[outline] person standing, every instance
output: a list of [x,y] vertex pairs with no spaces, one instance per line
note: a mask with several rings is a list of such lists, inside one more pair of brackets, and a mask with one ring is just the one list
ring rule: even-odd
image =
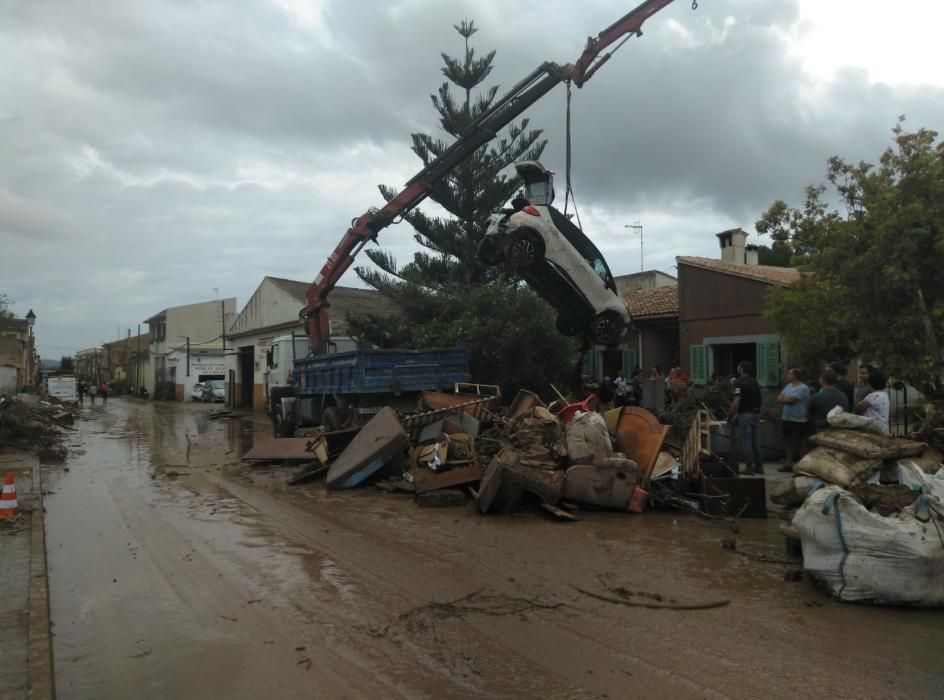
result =
[[890,400],[886,391],[887,381],[882,371],[872,369],[869,375],[869,379],[872,391],[856,404],[856,411],[866,417],[879,421],[884,427],[887,433],[890,428]]
[[103,404],[107,403],[107,400],[110,388],[107,382],[102,382],[100,389]]
[[737,366],[738,375],[734,389],[735,396],[731,404],[729,421],[733,420],[737,424],[738,436],[746,467],[746,474],[764,474],[759,438],[761,399],[760,387],[753,375],[754,371],[753,363],[742,361]]
[[834,370],[827,368],[821,372],[819,379],[820,390],[809,399],[809,413],[813,431],[815,432],[829,427],[827,416],[830,411],[838,405],[848,411],[850,407],[844,393],[837,389],[835,385],[838,378]]
[[[858,370],[858,380],[854,396],[855,404],[864,399],[868,394],[872,393],[873,389],[870,382],[870,376],[874,369],[871,365],[865,364],[860,364]],[[849,404],[851,409],[853,404]]]
[[792,472],[795,464],[801,455],[802,450],[807,431],[810,392],[809,388],[803,381],[803,371],[798,368],[791,368],[787,373],[787,383],[777,399],[782,406],[782,430],[786,455],[786,462],[777,470],[781,472]]
[[598,412],[603,413],[613,407],[612,403],[615,396],[615,388],[610,376],[604,376],[597,393],[599,400]]
[[848,371],[847,366],[838,360],[829,364],[829,367],[837,374],[837,381],[834,387],[846,395],[849,407],[852,407],[855,402],[853,385],[845,378]]
[[84,387],[84,383],[80,381],[77,384],[77,394],[78,402],[80,406],[84,405],[84,394],[85,392]]
[[98,392],[98,388],[97,384],[93,383],[89,386],[89,394],[91,406],[95,404],[95,399]]
[[628,397],[631,389],[625,378],[623,369],[619,369],[613,383],[615,391],[615,405],[618,407],[625,406],[628,402]]

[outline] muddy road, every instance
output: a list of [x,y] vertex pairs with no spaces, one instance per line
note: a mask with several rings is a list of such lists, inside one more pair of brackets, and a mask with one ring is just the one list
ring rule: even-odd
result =
[[[472,508],[418,509],[409,497],[382,493],[373,487],[328,494],[320,484],[289,488],[286,468],[248,468],[238,457],[255,440],[270,435],[266,422],[211,420],[209,406],[116,400],[86,408],[67,463],[47,466],[47,533],[57,690],[61,698],[425,697],[662,698],[763,697],[938,698],[944,696],[944,613],[849,606],[833,602],[804,583],[784,582],[785,565],[755,562],[720,548],[731,528],[684,515],[583,513],[581,523],[561,524],[540,516],[480,518]],[[686,611],[622,606],[587,597],[573,587],[599,591],[618,586],[687,603],[731,600],[727,607]],[[782,544],[774,519],[742,521],[738,547],[780,557]]]

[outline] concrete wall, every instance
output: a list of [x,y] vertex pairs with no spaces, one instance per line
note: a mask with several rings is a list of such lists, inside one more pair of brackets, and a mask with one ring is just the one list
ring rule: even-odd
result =
[[677,279],[665,273],[655,270],[645,271],[645,272],[616,276],[614,279],[620,299],[627,293],[644,289],[650,289],[667,286],[671,286],[677,284]]
[[[151,359],[151,371],[147,372],[145,386],[153,396],[156,377],[164,365],[169,376],[171,367],[185,367],[178,355],[186,356],[186,337],[190,338],[192,355],[198,350],[219,354],[223,352],[223,329],[232,323],[235,314],[236,298],[223,299],[169,308],[148,320],[149,330],[149,348]],[[157,329],[160,322],[165,324],[164,338],[158,338]],[[174,371],[176,383],[182,383],[183,369]],[[178,357],[177,361],[170,361],[172,357]]]
[[679,348],[681,364],[685,372],[691,374],[689,347],[703,344],[705,338],[738,338],[740,342],[769,342],[776,337],[776,331],[772,323],[763,316],[770,284],[681,264],[679,268]]
[[0,365],[0,395],[11,395],[17,393],[21,387],[21,383],[19,377],[19,371],[16,367],[4,365]]

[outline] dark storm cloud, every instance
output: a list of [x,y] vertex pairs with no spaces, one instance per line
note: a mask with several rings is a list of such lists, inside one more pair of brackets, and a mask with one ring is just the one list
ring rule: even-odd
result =
[[[497,49],[494,74],[486,82],[508,88],[546,59],[564,64],[577,58],[588,35],[599,33],[636,2],[542,2],[323,2],[311,23],[271,2],[7,2],[0,4],[0,289],[39,314],[37,333],[47,355],[96,344],[167,306],[209,299],[213,288],[244,303],[264,274],[312,279],[352,217],[379,203],[376,183],[403,184],[419,166],[409,150],[410,131],[440,132],[429,98],[442,81],[440,51],[460,56],[463,42],[451,25],[471,17],[482,30],[472,40],[478,53]],[[825,84],[806,75],[791,52],[798,14],[794,1],[702,0],[696,13],[680,0],[648,22],[644,37],[630,40],[585,88],[574,92],[574,183],[585,224],[618,273],[639,269],[638,239],[627,235],[625,224],[640,218],[646,229],[646,266],[670,270],[675,254],[715,255],[715,230],[752,223],[773,198],[798,199],[805,184],[820,179],[829,154],[874,160],[888,142],[890,127],[902,112],[913,126],[939,127],[944,105],[942,88],[908,89],[871,83],[863,73],[847,69]],[[549,168],[563,172],[564,89],[560,86],[526,114],[551,142],[544,159]],[[403,225],[384,232],[381,242],[402,260],[416,247]],[[358,284],[352,272],[342,283]]]

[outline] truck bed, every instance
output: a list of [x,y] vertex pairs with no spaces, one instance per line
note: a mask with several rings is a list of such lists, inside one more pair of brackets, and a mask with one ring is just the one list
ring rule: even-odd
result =
[[295,382],[299,398],[325,394],[388,394],[397,395],[428,390],[451,390],[455,382],[466,382],[470,380],[468,351],[463,348],[413,350],[395,349],[360,349],[349,352],[312,356],[296,360],[294,364]]

